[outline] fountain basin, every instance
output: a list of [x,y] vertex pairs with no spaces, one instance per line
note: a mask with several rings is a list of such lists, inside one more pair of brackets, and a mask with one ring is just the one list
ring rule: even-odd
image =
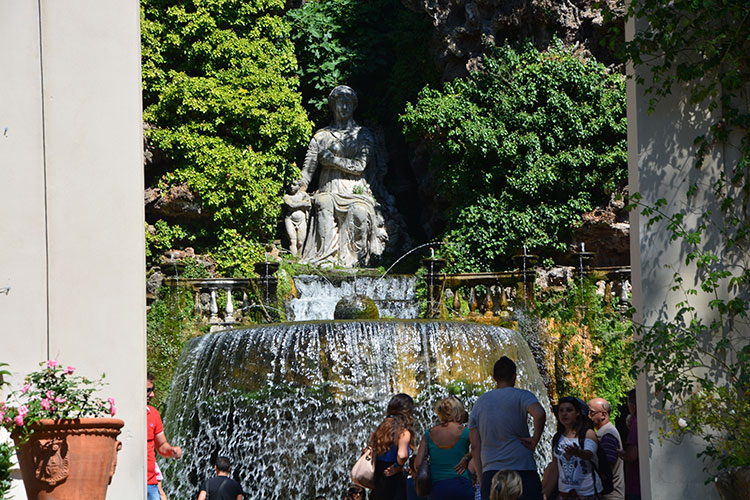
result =
[[547,435],[538,449],[538,466],[547,464],[554,419],[545,396],[547,392],[526,342],[517,332],[503,328],[462,322],[393,320],[389,321],[338,321],[291,323],[225,331],[196,338],[187,343],[178,365],[164,418],[170,440],[188,450],[182,460],[168,463],[168,491],[180,499],[196,495],[199,482],[211,474],[211,459],[219,454],[228,455],[234,464],[234,476],[246,488],[248,498],[268,499],[311,498],[318,494],[340,498],[349,484],[349,472],[375,426],[383,417],[387,401],[394,393],[405,392],[413,396],[417,404],[415,428],[419,435],[436,421],[433,409],[437,401],[451,393],[461,397],[469,410],[478,396],[494,386],[491,372],[495,361],[504,354],[512,358],[518,365],[518,386],[535,392],[548,412]]

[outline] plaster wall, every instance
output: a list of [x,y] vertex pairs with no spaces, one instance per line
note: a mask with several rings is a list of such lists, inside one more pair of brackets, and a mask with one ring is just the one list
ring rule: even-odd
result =
[[[7,294],[0,293],[0,361],[9,363],[14,386],[43,359],[51,358],[76,367],[79,373],[95,377],[105,371],[109,385],[102,396],[113,396],[117,400],[118,416],[125,421],[117,471],[108,492],[108,499],[145,498],[145,310],[143,182],[139,12],[138,0],[44,0],[34,1],[0,0],[0,31],[3,35],[3,48],[0,52],[0,265],[0,292],[10,286]],[[15,481],[13,498],[26,498],[20,481]]]
[[[715,151],[700,170],[695,167],[694,138],[717,119],[705,107],[686,104],[686,89],[675,86],[673,94],[661,100],[652,112],[648,112],[650,95],[644,95],[644,87],[629,78],[627,90],[628,145],[630,193],[641,193],[643,203],[652,206],[661,197],[668,202],[662,210],[670,215],[684,210],[689,186],[696,183],[700,186],[693,205],[719,214],[719,209],[708,193],[707,179],[716,178],[730,160],[723,151]],[[661,406],[646,376],[640,376],[637,387],[639,454],[643,500],[690,499],[719,499],[713,484],[703,484],[709,473],[703,470],[707,465],[695,456],[705,447],[703,441],[687,437],[678,442],[668,441],[659,442],[659,430],[665,423],[660,410]],[[637,311],[634,321],[638,324],[652,325],[656,320],[673,318],[676,303],[684,297],[670,291],[674,273],[680,272],[689,288],[697,287],[695,267],[684,264],[688,249],[679,241],[671,241],[665,220],[648,227],[648,219],[635,210],[631,214],[631,252],[633,291],[633,304]],[[710,322],[709,296],[703,294],[690,299],[705,323]],[[626,36],[630,37],[641,25],[632,21],[627,24]],[[698,222],[698,214],[687,214],[684,223],[689,227]],[[720,243],[707,239],[702,243],[710,248],[721,248]],[[640,66],[636,71],[648,82],[649,72]]]

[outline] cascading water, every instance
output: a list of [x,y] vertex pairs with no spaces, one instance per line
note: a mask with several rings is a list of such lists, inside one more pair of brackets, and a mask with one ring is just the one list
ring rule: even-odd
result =
[[339,499],[349,484],[349,471],[378,422],[383,418],[388,399],[395,393],[406,392],[416,399],[415,426],[419,436],[436,421],[433,409],[437,401],[451,393],[460,396],[470,411],[479,394],[494,387],[491,376],[493,364],[502,354],[513,358],[518,366],[517,386],[536,393],[548,413],[547,429],[537,450],[537,463],[542,468],[549,460],[549,445],[555,422],[546,397],[546,390],[528,346],[518,332],[498,327],[456,322],[417,321],[342,321],[297,323],[264,326],[205,335],[191,340],[180,358],[164,417],[170,441],[186,450],[182,460],[166,463],[167,490],[173,498],[195,498],[199,482],[212,474],[211,460],[221,453],[233,461],[233,476],[242,483],[249,499],[308,499],[320,494]]
[[415,297],[416,283],[416,277],[412,275],[402,275],[388,276],[383,278],[365,277],[350,278],[335,284],[322,277],[311,275],[302,275],[293,278],[300,297],[289,300],[287,306],[288,316],[295,321],[326,320],[334,320],[334,312],[336,304],[342,297],[356,293],[365,295],[373,299],[377,306],[381,317],[400,319],[413,319],[417,317],[419,312],[419,305]]

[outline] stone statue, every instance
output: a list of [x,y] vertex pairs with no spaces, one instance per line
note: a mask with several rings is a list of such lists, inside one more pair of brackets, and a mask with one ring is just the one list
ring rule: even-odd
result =
[[290,185],[288,194],[283,196],[283,200],[285,212],[284,224],[290,241],[290,250],[293,255],[298,256],[302,253],[307,231],[309,214],[311,206],[311,200],[309,195],[305,192],[300,190],[300,180],[295,180]]
[[358,102],[356,94],[350,87],[341,85],[333,89],[327,100],[335,118],[330,125],[316,132],[310,142],[301,173],[300,191],[305,193],[316,171],[320,170],[318,189],[312,195],[312,213],[301,262],[326,267],[336,265],[348,268],[367,265],[373,255],[381,255],[388,237],[384,225],[384,220],[364,172],[373,161],[375,143],[373,136],[367,128],[359,126],[353,121],[353,114]]

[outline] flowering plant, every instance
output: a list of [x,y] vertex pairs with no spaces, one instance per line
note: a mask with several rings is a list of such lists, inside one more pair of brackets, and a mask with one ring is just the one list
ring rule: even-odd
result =
[[34,424],[43,419],[74,419],[86,417],[114,416],[116,411],[114,397],[104,401],[94,396],[95,392],[104,386],[104,374],[98,379],[93,380],[74,374],[75,368],[71,366],[64,368],[55,359],[40,363],[41,369],[28,374],[21,389],[11,392],[5,402],[0,402],[0,423],[10,432],[19,437],[21,442],[25,442],[32,433]]

